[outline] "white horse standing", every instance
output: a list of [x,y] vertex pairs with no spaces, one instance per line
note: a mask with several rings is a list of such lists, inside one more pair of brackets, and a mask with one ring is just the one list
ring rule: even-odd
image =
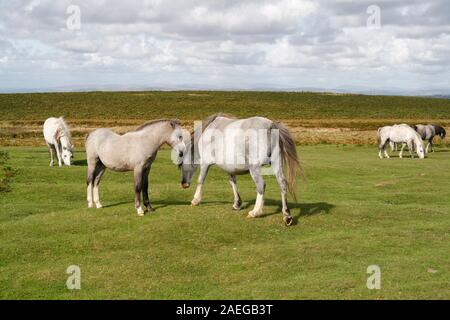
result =
[[383,159],[383,151],[386,158],[390,158],[386,150],[387,143],[402,144],[402,147],[398,158],[402,158],[403,150],[407,144],[411,158],[415,158],[412,152],[415,149],[420,159],[423,159],[425,155],[421,137],[419,135],[415,130],[406,124],[399,124],[401,125],[387,126],[378,129],[378,139],[379,155],[380,159]]
[[74,146],[71,141],[71,136],[70,131],[68,126],[62,117],[58,118],[51,117],[46,120],[43,127],[43,131],[44,137],[49,148],[51,160],[50,162],[50,166],[53,166],[54,162],[54,154],[55,152],[58,160],[58,164],[61,168],[63,161],[65,165],[70,166],[71,164],[71,160],[73,156],[72,151]]
[[[202,189],[207,174],[210,167],[215,164],[230,175],[230,182],[234,196],[233,209],[240,210],[242,203],[237,186],[236,175],[250,173],[256,186],[257,194],[255,206],[249,213],[249,217],[255,218],[263,213],[265,185],[262,173],[262,166],[270,165],[280,187],[283,219],[287,226],[291,225],[293,221],[287,202],[287,194],[289,190],[295,200],[296,184],[296,175],[301,169],[294,141],[287,128],[281,124],[262,117],[255,117],[244,119],[237,119],[221,113],[210,116],[203,121],[201,130],[195,130],[193,134],[194,141],[191,142],[180,166],[182,170],[182,179],[181,183],[183,188],[189,187],[193,176],[200,164],[200,172],[196,191],[191,204],[195,206],[200,204],[202,196]],[[286,178],[283,170],[283,166],[286,170]]]

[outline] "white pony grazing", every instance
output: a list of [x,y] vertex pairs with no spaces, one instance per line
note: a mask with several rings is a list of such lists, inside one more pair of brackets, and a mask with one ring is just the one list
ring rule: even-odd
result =
[[415,149],[420,159],[423,159],[425,155],[421,137],[419,135],[413,128],[406,124],[399,124],[401,125],[387,126],[378,129],[378,133],[379,155],[380,159],[383,159],[383,151],[386,158],[390,158],[386,150],[387,143],[402,144],[402,147],[398,158],[402,158],[403,150],[407,144],[411,158],[415,158],[412,152]]
[[69,129],[63,118],[64,117],[57,118],[51,117],[45,121],[43,129],[44,137],[49,148],[51,160],[50,162],[50,166],[53,166],[54,160],[54,155],[55,151],[58,160],[58,164],[61,168],[63,161],[65,165],[70,166],[71,162],[73,145],[71,141],[71,137]]

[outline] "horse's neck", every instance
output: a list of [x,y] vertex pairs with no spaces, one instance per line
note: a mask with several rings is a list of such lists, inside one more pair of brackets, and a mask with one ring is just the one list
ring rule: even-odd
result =
[[171,131],[170,133],[166,132],[161,132],[161,134],[155,135],[155,130],[154,126],[150,126],[148,127],[143,129],[142,132],[142,136],[146,139],[151,139],[154,143],[154,149],[157,150],[164,144],[169,142]]
[[417,135],[416,135],[413,140],[416,146],[416,147],[422,144],[422,137],[420,137]]
[[71,145],[71,143],[69,137],[68,138],[67,133],[66,133],[61,137],[60,142],[63,147],[69,148]]

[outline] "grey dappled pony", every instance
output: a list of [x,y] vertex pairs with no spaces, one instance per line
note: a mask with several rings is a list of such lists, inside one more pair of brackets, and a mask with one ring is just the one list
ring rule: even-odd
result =
[[104,128],[96,130],[89,134],[86,140],[86,149],[88,169],[87,176],[87,195],[88,207],[91,208],[95,204],[98,209],[102,207],[99,197],[99,184],[102,176],[106,168],[121,172],[126,171],[134,171],[135,191],[135,207],[139,216],[144,215],[144,210],[141,205],[141,193],[143,199],[145,210],[154,211],[150,203],[148,195],[148,177],[152,164],[156,157],[158,151],[162,145],[167,143],[176,151],[181,159],[185,150],[185,145],[183,137],[182,129],[178,121],[172,120],[156,120],[144,124],[134,131],[121,135]]
[[445,139],[446,135],[446,132],[444,128],[439,125],[434,124],[424,125],[419,124],[414,126],[415,131],[419,134],[422,139],[423,140],[428,141],[428,143],[426,147],[426,152],[427,154],[430,146],[433,153],[434,151],[433,138],[438,135],[441,139]]
[[[250,173],[257,190],[257,198],[254,208],[249,213],[249,217],[257,217],[263,213],[265,184],[262,174],[265,166],[270,164],[281,191],[283,218],[287,226],[292,224],[292,218],[287,202],[287,190],[295,197],[297,172],[301,169],[296,150],[295,144],[289,132],[283,125],[262,117],[254,117],[246,119],[237,119],[224,114],[216,114],[204,120],[201,127],[197,126],[194,131],[181,165],[183,189],[189,187],[192,178],[199,165],[200,169],[197,188],[191,204],[195,206],[200,204],[202,193],[202,188],[210,166],[215,164],[229,174],[229,180],[234,196],[233,209],[240,210],[242,203],[238,190],[236,176],[242,174]],[[283,172],[283,165],[286,169],[286,178]]]

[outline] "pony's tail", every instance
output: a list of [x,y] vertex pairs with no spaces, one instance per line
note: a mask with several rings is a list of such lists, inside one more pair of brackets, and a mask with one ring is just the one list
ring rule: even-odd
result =
[[304,172],[302,168],[297,154],[296,147],[295,143],[290,133],[286,127],[280,123],[273,123],[270,129],[277,129],[279,133],[279,145],[281,157],[283,162],[283,166],[285,169],[288,190],[296,202],[297,200],[296,195],[297,183],[296,179],[299,172],[303,176],[301,177],[305,178]]
[[380,132],[382,128],[378,128],[377,135],[377,145],[380,146],[381,142],[381,136]]

